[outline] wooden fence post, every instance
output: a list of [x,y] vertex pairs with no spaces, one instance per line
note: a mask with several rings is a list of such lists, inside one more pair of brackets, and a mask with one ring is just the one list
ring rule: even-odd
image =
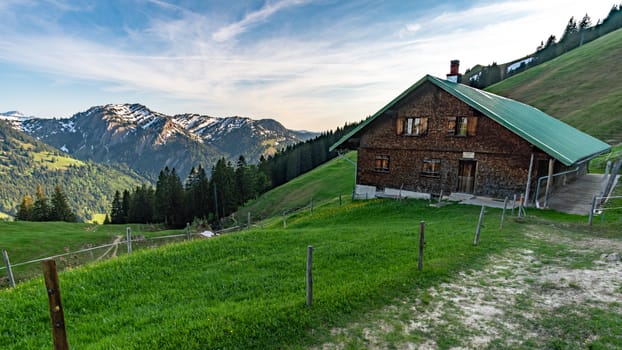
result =
[[7,251],[4,249],[2,249],[2,253],[7,272],[8,278],[9,278],[10,286],[13,288],[17,287],[16,286],[9,258]]
[[425,226],[425,221],[420,221],[420,225],[419,246],[419,250],[418,265],[418,269],[420,272],[423,268],[423,260],[424,250],[425,240],[424,236]]
[[593,195],[592,199],[592,203],[591,208],[589,215],[588,224],[590,226],[592,226],[593,221],[593,217],[596,205],[596,195]]
[[500,226],[500,230],[504,228],[503,227],[505,219],[507,207],[508,199],[508,197],[506,196],[504,201],[504,205],[502,214]]
[[313,246],[308,246],[307,253],[306,279],[306,305],[311,307],[313,296],[313,278],[312,274],[313,256]]
[[251,211],[247,212],[247,221],[248,227],[250,230],[251,226],[251,212],[249,212]]
[[485,207],[483,206],[482,205],[480,213],[474,241],[474,245],[477,245],[479,241],[481,229],[485,211]]
[[48,296],[51,321],[52,325],[54,349],[57,350],[68,350],[69,348],[65,327],[64,314],[61,302],[61,293],[55,261],[51,259],[42,261],[44,278]]
[[286,213],[284,210],[282,215],[283,223],[283,228],[285,229],[287,227],[286,220]]
[[187,240],[190,241],[192,239],[190,231],[190,224],[188,221],[186,227],[186,232]]
[[131,228],[127,226],[126,231],[127,251],[128,255],[132,253],[132,247]]

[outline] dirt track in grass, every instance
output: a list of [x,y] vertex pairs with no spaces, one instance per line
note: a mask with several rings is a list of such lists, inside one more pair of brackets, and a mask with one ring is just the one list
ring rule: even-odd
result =
[[[451,349],[546,348],[562,343],[564,348],[586,348],[601,336],[599,329],[565,333],[566,329],[591,320],[597,313],[608,312],[607,322],[618,324],[622,321],[622,264],[616,254],[622,254],[622,239],[597,238],[575,234],[565,235],[559,229],[533,225],[528,230],[528,239],[524,246],[511,249],[499,256],[492,256],[483,269],[463,271],[454,281],[428,289],[415,298],[403,300],[367,315],[365,319],[342,328],[333,329],[329,340],[317,349]],[[622,341],[620,332],[605,327],[603,334],[613,333],[614,342]]]

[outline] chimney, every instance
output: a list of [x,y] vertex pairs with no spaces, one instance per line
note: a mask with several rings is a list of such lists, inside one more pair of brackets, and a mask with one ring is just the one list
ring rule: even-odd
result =
[[459,60],[451,60],[450,63],[450,72],[447,76],[446,80],[452,82],[456,83],[460,83],[462,75],[459,72]]

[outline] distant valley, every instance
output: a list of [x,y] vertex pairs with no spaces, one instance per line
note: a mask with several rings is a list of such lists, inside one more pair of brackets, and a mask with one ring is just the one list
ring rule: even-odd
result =
[[110,104],[90,108],[69,118],[51,119],[26,116],[16,111],[0,113],[0,139],[2,143],[0,154],[0,213],[14,215],[23,195],[33,195],[37,185],[41,184],[49,192],[58,184],[63,186],[80,220],[92,220],[95,214],[108,211],[114,190],[128,189],[145,182],[154,183],[159,173],[164,167],[174,168],[183,180],[192,168],[200,164],[209,171],[219,158],[224,158],[233,162],[242,154],[250,164],[257,162],[262,155],[270,155],[285,147],[316,137],[319,133],[288,130],[275,120],[269,119],[255,120],[243,117],[219,118],[195,114],[182,114],[171,116],[155,112],[140,104]]

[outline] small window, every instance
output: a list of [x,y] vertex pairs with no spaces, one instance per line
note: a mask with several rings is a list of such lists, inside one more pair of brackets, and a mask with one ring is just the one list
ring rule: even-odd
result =
[[387,155],[379,155],[381,156],[376,156],[375,161],[375,168],[374,166],[375,171],[382,172],[389,172],[389,156]]
[[462,116],[458,117],[452,117],[448,118],[447,130],[447,134],[453,136],[459,136],[463,137],[470,136],[475,136],[476,132],[477,121],[477,117],[469,117]]
[[424,159],[423,164],[422,174],[426,176],[435,177],[439,177],[440,175],[440,167],[441,163],[440,159]]
[[398,119],[397,132],[398,135],[415,136],[419,136],[426,135],[428,130],[428,117],[409,117]]

